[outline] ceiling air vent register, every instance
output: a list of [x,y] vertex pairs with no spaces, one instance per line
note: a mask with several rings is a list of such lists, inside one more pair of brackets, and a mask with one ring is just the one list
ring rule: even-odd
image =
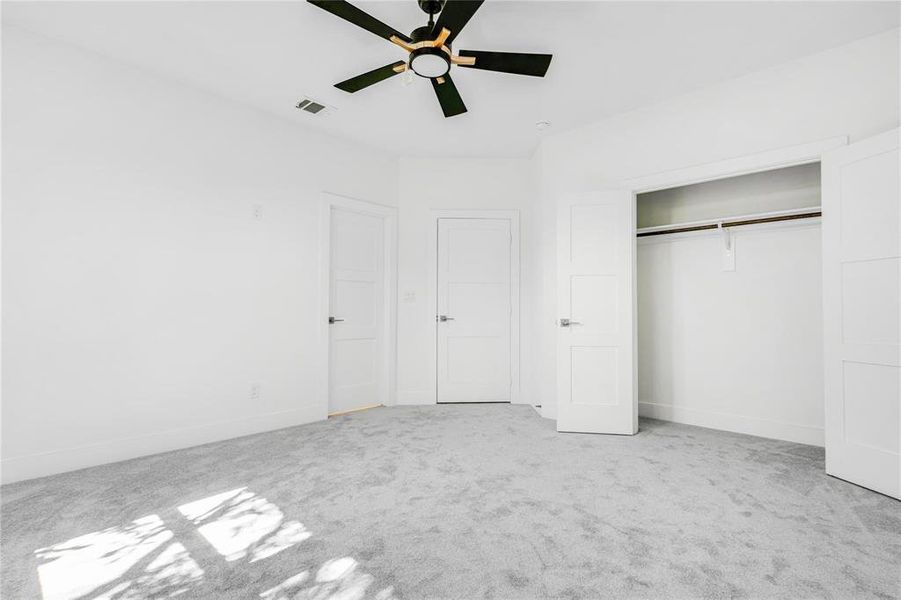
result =
[[318,116],[326,116],[332,113],[335,109],[333,107],[317,101],[308,97],[304,97],[295,106],[295,108],[307,113]]

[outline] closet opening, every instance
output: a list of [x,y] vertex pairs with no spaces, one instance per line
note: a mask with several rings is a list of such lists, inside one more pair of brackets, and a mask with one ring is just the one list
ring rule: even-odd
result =
[[636,195],[638,374],[639,413],[643,416],[813,445],[824,446],[821,202],[820,162],[800,165],[644,193]]

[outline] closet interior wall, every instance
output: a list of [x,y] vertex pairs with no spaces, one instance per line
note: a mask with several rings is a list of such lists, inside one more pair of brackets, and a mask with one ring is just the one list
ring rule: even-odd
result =
[[[822,295],[820,220],[818,215],[820,202],[820,163],[815,163],[642,194],[637,197],[638,343],[639,412],[644,416],[823,446]],[[718,228],[720,222],[775,218],[779,220],[757,224]],[[664,233],[688,224],[713,227],[688,232]]]

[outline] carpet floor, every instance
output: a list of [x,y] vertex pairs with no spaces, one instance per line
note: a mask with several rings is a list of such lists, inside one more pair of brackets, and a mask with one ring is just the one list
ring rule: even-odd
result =
[[519,598],[901,598],[901,503],[825,475],[821,448],[645,419],[638,435],[630,437],[555,433],[554,421],[542,419],[528,406],[489,405],[381,408],[307,425],[5,486],[2,491],[2,598],[43,600],[176,598],[221,600]]

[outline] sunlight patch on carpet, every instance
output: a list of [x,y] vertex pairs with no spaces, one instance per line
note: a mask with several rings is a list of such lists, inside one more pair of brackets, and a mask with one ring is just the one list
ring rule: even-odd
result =
[[38,574],[44,600],[74,600],[82,598],[127,600],[151,597],[171,598],[183,594],[203,578],[203,571],[180,543],[171,541],[175,534],[167,529],[158,515],[149,515],[124,526],[114,527],[77,537],[49,547],[36,550],[35,555],[39,561]]
[[291,520],[285,521],[282,511],[266,499],[243,487],[179,506],[178,510],[197,527],[198,532],[229,562],[246,558],[253,562],[272,556],[310,537],[311,533],[299,522]]
[[[359,563],[351,557],[344,557],[326,561],[318,569],[314,580],[310,580],[309,572],[305,571],[289,578],[280,584],[260,594],[261,600],[361,600],[367,596],[367,592],[374,580],[373,576],[358,570]],[[376,600],[396,600],[393,586],[388,586],[372,596]]]

